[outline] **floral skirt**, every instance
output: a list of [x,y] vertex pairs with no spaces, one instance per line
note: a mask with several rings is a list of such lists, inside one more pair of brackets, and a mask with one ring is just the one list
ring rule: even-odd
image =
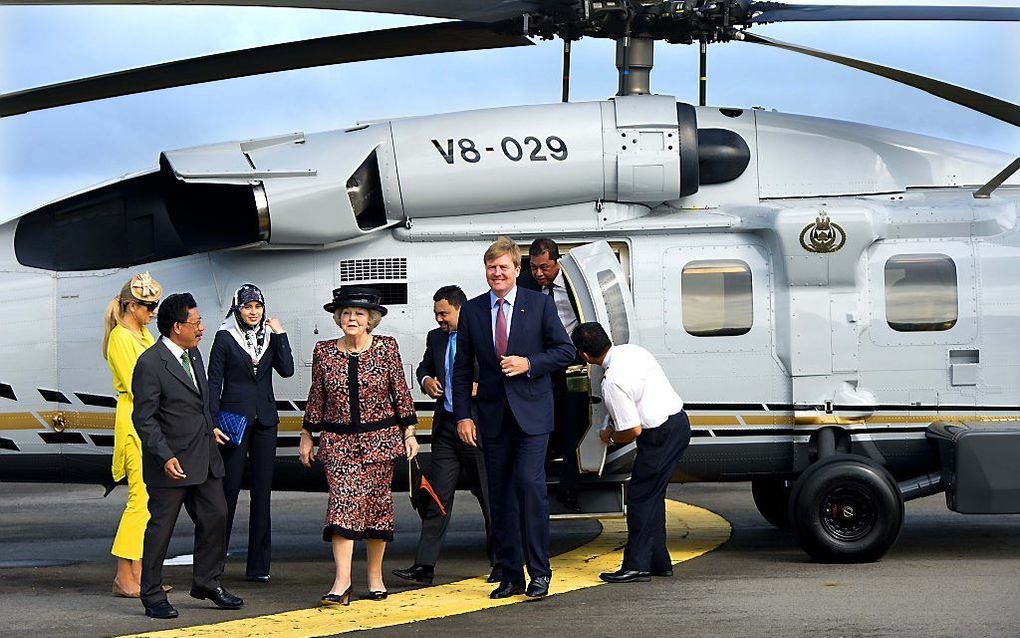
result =
[[329,498],[325,518],[323,533],[323,540],[330,543],[334,534],[351,540],[368,539],[392,541],[394,525],[393,498],[391,489],[395,464],[392,459],[378,461],[366,459],[372,455],[363,455],[359,439],[364,434],[341,434],[322,432],[317,458],[324,465],[329,491]]

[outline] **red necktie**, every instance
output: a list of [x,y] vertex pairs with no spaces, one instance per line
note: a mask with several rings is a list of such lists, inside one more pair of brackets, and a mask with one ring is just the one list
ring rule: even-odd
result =
[[495,350],[497,357],[501,357],[505,355],[507,350],[507,343],[508,339],[506,318],[503,309],[506,300],[501,298],[497,300],[497,314],[495,324]]

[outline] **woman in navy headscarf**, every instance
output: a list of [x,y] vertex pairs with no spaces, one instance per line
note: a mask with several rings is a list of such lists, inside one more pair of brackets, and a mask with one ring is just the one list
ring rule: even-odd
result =
[[245,429],[239,440],[223,445],[222,454],[227,469],[223,484],[228,507],[227,540],[228,545],[246,461],[250,459],[250,510],[246,578],[251,581],[268,583],[270,576],[271,540],[270,499],[279,419],[272,383],[273,368],[284,378],[294,375],[294,363],[287,335],[277,318],[267,318],[265,298],[257,286],[249,283],[241,286],[235,293],[230,310],[215,336],[208,365],[209,402],[212,418],[223,430],[225,425]]

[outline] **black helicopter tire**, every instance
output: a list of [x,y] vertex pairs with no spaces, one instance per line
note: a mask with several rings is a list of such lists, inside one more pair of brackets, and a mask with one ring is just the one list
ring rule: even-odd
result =
[[884,467],[864,457],[853,455],[838,455],[817,462],[806,470],[794,485],[789,504],[790,524],[802,547],[814,560],[824,563],[860,563],[877,561],[895,544],[901,530],[904,516],[903,500],[895,480]]
[[752,481],[752,498],[757,509],[763,518],[774,527],[781,530],[788,530],[790,526],[790,500],[792,488],[788,481],[781,479],[757,479]]

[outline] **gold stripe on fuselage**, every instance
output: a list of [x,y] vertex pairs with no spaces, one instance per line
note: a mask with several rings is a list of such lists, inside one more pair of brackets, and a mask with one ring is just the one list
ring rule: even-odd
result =
[[45,429],[45,427],[38,419],[35,415],[29,412],[18,412],[14,413],[0,413],[0,431],[5,430],[26,430]]
[[[823,415],[796,416],[790,413],[771,414],[722,415],[714,414],[690,414],[689,418],[692,426],[700,428],[730,426],[734,429],[750,426],[806,426],[839,425],[851,430],[866,426],[905,424],[925,424],[940,421],[979,423],[1020,422],[1020,415],[1014,414],[995,415],[963,414],[930,414],[916,415],[894,414],[878,414],[867,417],[843,417],[836,415]],[[58,429],[63,431],[114,430],[115,412],[69,411],[43,411],[38,413],[24,412],[0,413],[0,430],[17,430]],[[303,417],[285,416],[280,419],[279,432],[294,433],[300,431],[303,423]],[[421,433],[430,433],[432,428],[432,416],[420,416],[416,429]],[[59,416],[63,419],[63,427],[53,428],[54,419]]]

